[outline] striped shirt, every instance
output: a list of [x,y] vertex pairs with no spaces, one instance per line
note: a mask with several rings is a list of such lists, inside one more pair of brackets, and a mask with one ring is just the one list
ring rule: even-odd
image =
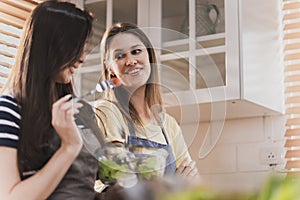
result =
[[4,95],[0,96],[0,146],[3,146],[17,148],[17,144],[19,139],[20,123],[21,116],[20,115],[20,111],[18,105],[13,97],[8,95]]

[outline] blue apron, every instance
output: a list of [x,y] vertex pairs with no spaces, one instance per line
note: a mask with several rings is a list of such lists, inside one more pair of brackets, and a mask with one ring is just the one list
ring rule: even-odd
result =
[[156,143],[158,142],[153,141],[143,138],[137,137],[135,133],[134,127],[132,121],[128,120],[128,124],[129,128],[130,136],[128,136],[127,144],[130,145],[134,146],[138,146],[154,148],[160,149],[159,148],[165,149],[168,153],[168,155],[166,161],[166,165],[164,175],[172,175],[175,173],[176,169],[176,161],[174,156],[173,151],[170,145],[164,128],[162,126],[161,129],[163,134],[166,141],[166,144]]

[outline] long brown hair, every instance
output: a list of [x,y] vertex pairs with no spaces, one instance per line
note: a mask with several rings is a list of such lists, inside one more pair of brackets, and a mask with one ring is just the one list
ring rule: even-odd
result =
[[[145,100],[147,104],[150,108],[154,105],[158,105],[162,108],[162,102],[161,91],[159,83],[157,60],[154,48],[149,39],[143,31],[134,24],[130,23],[120,22],[113,25],[105,32],[101,42],[100,50],[101,56],[101,61],[103,68],[103,80],[109,80],[112,78],[108,68],[106,65],[106,61],[108,58],[108,52],[111,42],[115,35],[122,33],[127,33],[132,34],[139,38],[146,48],[149,56],[149,62],[151,66],[151,73],[146,85],[145,94]],[[113,90],[107,90],[106,97],[117,104],[121,107],[121,112],[122,110],[128,118],[128,114],[132,119],[132,120],[141,125],[142,125],[141,119],[134,106],[130,101],[130,95],[126,89],[121,86],[116,88]]]
[[[10,90],[20,107],[21,117],[22,115],[18,148],[18,159],[22,166],[28,166],[28,168],[39,168],[52,156],[45,154],[46,148],[51,147],[50,141],[56,137],[56,141],[59,145],[55,131],[51,124],[51,114],[52,104],[59,98],[67,94],[73,94],[73,83],[61,84],[55,82],[54,77],[63,69],[70,66],[78,61],[84,50],[85,43],[92,30],[92,18],[89,13],[78,8],[73,4],[66,2],[60,2],[51,0],[41,3],[34,9],[27,21],[22,38],[15,64],[8,82],[5,88]],[[57,147],[56,143],[53,148]],[[26,169],[20,169],[21,171]]]

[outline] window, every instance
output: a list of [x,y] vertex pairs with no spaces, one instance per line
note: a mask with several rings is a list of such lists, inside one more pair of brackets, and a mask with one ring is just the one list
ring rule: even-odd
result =
[[286,155],[287,162],[285,167],[289,173],[300,173],[300,0],[283,0],[283,22],[284,40],[285,46],[284,51],[285,55],[284,59],[285,63],[285,80],[286,88],[285,86],[286,100],[286,114],[287,118],[286,127],[286,141],[285,146],[287,150]]
[[27,18],[32,10],[38,3],[32,0],[1,0],[0,3],[0,88],[2,88],[6,82],[11,69],[15,62],[15,57],[17,53],[17,49],[19,45],[23,27]]

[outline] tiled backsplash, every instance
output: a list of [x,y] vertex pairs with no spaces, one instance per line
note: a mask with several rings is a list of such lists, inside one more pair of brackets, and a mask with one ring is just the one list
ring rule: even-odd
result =
[[[219,122],[192,124],[183,124],[181,125],[185,139],[189,147],[192,158],[197,161],[197,165],[200,172],[205,183],[212,186],[217,190],[222,190],[239,191],[259,189],[268,176],[274,169],[267,165],[262,163],[260,158],[261,148],[270,145],[275,146],[283,151],[285,125],[285,116],[268,116],[266,117],[248,118],[232,120],[228,120],[224,122],[224,126],[219,139],[212,151],[203,159],[199,159],[199,151],[206,132],[209,132],[209,127]],[[284,163],[275,167],[275,169],[281,169],[284,167]]]

